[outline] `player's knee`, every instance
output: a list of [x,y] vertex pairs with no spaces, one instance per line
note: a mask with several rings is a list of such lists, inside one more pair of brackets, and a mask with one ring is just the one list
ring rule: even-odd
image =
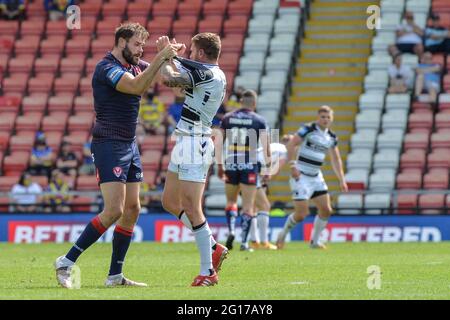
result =
[[118,206],[112,206],[104,209],[104,215],[110,220],[111,224],[120,219],[124,212],[123,206],[122,206],[116,205]]
[[322,208],[319,213],[320,216],[324,218],[327,218],[331,216],[333,211],[331,207],[330,206],[328,207]]
[[177,204],[173,199],[171,200],[167,197],[163,197],[161,203],[164,210],[173,214],[178,214],[180,213],[182,209],[181,206],[177,205]]
[[133,216],[138,216],[140,212],[141,208],[140,203],[133,203],[135,204],[127,205],[127,206],[124,211],[124,212]]

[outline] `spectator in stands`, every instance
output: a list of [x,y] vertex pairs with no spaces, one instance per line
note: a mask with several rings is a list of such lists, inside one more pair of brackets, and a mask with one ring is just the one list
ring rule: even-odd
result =
[[212,126],[215,127],[219,127],[222,120],[222,119],[227,112],[225,107],[222,103],[218,110],[214,118],[213,117]]
[[24,0],[0,0],[0,18],[8,20],[23,19],[25,14],[25,7]]
[[159,134],[165,134],[165,128],[163,124],[165,116],[165,105],[155,96],[153,88],[150,88],[147,93],[145,99],[141,99],[140,112],[139,110],[140,121],[143,125],[145,129],[146,133],[154,135]]
[[441,72],[441,67],[439,64],[433,63],[432,56],[431,52],[426,52],[422,55],[421,62],[416,69],[417,76],[416,77],[415,97],[418,98],[422,92],[424,87],[429,94],[431,103],[436,103],[438,94],[440,92]]
[[63,173],[70,176],[75,177],[77,173],[78,163],[77,157],[76,157],[75,153],[71,151],[71,145],[68,141],[64,141],[61,146],[61,151],[58,158],[56,162],[56,168],[62,172]]
[[69,195],[70,187],[64,179],[64,174],[60,170],[56,169],[52,172],[52,177],[49,184],[47,192],[51,193],[45,196],[45,203],[47,204],[46,211],[49,212],[70,212],[70,208],[69,204],[71,200],[71,196]]
[[436,13],[431,15],[432,24],[426,27],[424,33],[424,39],[425,51],[428,51],[432,53],[450,53],[450,32],[444,27],[440,25],[440,17]]
[[73,4],[74,0],[44,0],[44,4],[45,8],[49,15],[49,19],[53,21],[61,20],[65,18],[66,12],[68,7]]
[[29,172],[24,172],[21,176],[19,182],[12,187],[11,192],[11,201],[14,205],[14,212],[34,212],[38,209],[37,205],[41,202],[42,188],[38,183],[32,182]]
[[168,109],[167,121],[168,123],[168,133],[170,134],[172,133],[181,117],[181,112],[182,110],[185,97],[183,92],[179,91],[176,95],[174,103],[171,104]]
[[93,158],[91,152],[91,139],[83,145],[83,159],[81,167],[79,169],[79,174],[82,175],[94,175],[95,173],[95,166]]
[[388,70],[390,81],[389,93],[405,93],[412,88],[414,75],[412,68],[406,65],[402,65],[402,56],[399,52],[394,58],[394,63],[389,66]]
[[50,178],[51,171],[54,161],[54,157],[52,152],[52,148],[48,146],[46,142],[46,138],[43,132],[38,132],[36,135],[36,139],[32,151],[30,163],[30,173],[33,175],[44,175]]
[[410,53],[417,54],[419,57],[424,52],[421,35],[423,32],[421,28],[414,22],[414,16],[412,12],[406,11],[404,15],[404,19],[401,24],[397,28],[397,35],[396,44],[389,46],[389,51],[392,56],[396,56],[399,52],[404,53]]
[[231,96],[228,100],[226,104],[226,111],[229,112],[240,108],[241,104],[240,102],[241,100],[242,94],[246,89],[242,86],[238,86],[235,90]]

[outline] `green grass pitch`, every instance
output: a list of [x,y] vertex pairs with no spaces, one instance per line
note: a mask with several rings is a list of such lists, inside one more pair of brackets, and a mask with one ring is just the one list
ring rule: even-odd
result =
[[[438,243],[397,243],[387,244],[353,243],[331,244],[326,251],[311,250],[305,243],[288,243],[283,251],[257,251],[249,253],[232,250],[219,275],[219,285],[213,287],[193,288],[189,286],[199,269],[199,256],[194,243],[176,244],[146,243],[132,244],[124,268],[125,275],[132,279],[149,283],[149,288],[105,288],[103,284],[108,270],[111,251],[111,244],[95,244],[80,257],[78,264],[81,269],[82,288],[77,290],[67,290],[57,286],[52,265],[56,257],[66,252],[71,244],[38,244],[32,245],[0,244],[0,299],[167,299],[171,300],[184,299],[224,300],[233,299],[374,299],[450,299],[450,242]],[[377,265],[381,271],[381,288],[369,290],[367,286],[367,267]]]

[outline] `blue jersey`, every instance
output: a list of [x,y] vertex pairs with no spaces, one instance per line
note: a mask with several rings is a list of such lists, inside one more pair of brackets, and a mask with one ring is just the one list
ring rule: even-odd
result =
[[96,114],[96,119],[93,131],[93,141],[110,140],[133,141],[135,138],[135,132],[138,121],[139,109],[141,96],[137,95],[123,93],[116,90],[116,85],[124,74],[128,72],[135,76],[142,72],[149,64],[141,60],[138,65],[133,65],[125,66],[109,52],[97,65],[94,72],[92,82],[94,101],[94,106]]
[[268,130],[268,126],[266,120],[255,112],[245,108],[241,108],[233,112],[227,113],[222,120],[221,127],[225,132],[226,140],[226,163],[234,163],[243,164],[250,163],[257,164],[257,153],[260,134],[262,130]]

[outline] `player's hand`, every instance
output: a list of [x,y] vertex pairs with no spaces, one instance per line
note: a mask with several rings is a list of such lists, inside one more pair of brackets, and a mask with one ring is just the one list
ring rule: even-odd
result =
[[224,172],[223,167],[224,166],[220,165],[218,167],[218,176],[221,180],[225,180],[225,170]]
[[176,44],[180,45],[180,49],[179,47],[177,54],[179,56],[183,56],[186,50],[186,45],[182,43],[177,43],[175,38],[173,38],[171,42],[172,44]]
[[156,41],[156,45],[158,53],[170,44],[169,38],[166,36],[160,36]]
[[177,50],[178,52],[179,46],[177,45],[169,44],[169,45],[163,48],[159,53],[164,60],[168,60],[171,59],[177,55]]
[[295,167],[292,167],[291,170],[291,175],[293,179],[297,180],[299,179],[301,174],[300,175],[300,171]]
[[340,184],[340,188],[341,192],[348,192],[348,187],[345,181],[341,181]]

